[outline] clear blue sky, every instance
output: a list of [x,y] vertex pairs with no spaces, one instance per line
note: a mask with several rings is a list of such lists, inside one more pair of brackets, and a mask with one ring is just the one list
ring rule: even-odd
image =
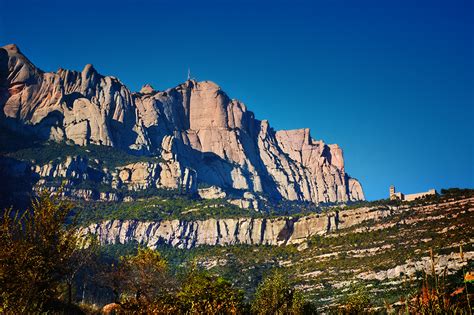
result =
[[361,180],[368,199],[386,198],[390,184],[407,193],[445,187],[474,187],[473,133],[474,119],[474,9],[472,0],[435,0],[341,1],[337,0],[239,1],[222,0],[210,1],[81,1],[16,1],[0,0],[0,44],[16,43],[33,62],[45,71],[56,71],[59,67],[81,70],[85,64],[92,63],[101,73],[118,77],[134,91],[147,82],[159,90],[171,87],[185,80],[188,66],[198,80],[212,80],[219,84],[231,97],[241,99],[261,119],[268,119],[275,129],[311,128],[313,137],[331,143],[338,143],[344,150],[348,174]]

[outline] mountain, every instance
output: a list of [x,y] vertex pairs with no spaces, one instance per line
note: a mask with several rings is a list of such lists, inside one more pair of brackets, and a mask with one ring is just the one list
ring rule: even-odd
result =
[[[239,195],[238,201],[250,207],[258,207],[254,201],[265,199],[330,203],[364,200],[361,184],[346,173],[342,149],[336,144],[327,144],[311,137],[309,129],[274,131],[267,120],[257,120],[242,102],[229,98],[225,92],[213,82],[189,80],[165,91],[156,91],[149,85],[145,85],[140,92],[132,92],[115,77],[101,75],[90,63],[80,72],[60,69],[56,72],[45,72],[36,67],[15,45],[8,45],[0,49],[0,122],[3,132],[63,145],[52,159],[38,162],[38,151],[20,159],[14,153],[8,156],[14,160],[1,160],[0,169],[8,173],[14,165],[28,172],[31,168],[34,177],[46,182],[52,177],[58,179],[90,181],[115,189],[123,187],[130,190],[141,190],[151,188],[183,189],[194,194],[199,188],[212,189],[209,198],[213,197],[213,192]],[[104,151],[111,147],[110,154],[104,154],[106,160],[126,152],[131,158],[115,161],[113,167],[104,162],[104,158],[95,158],[89,154],[64,156],[64,152],[98,146]],[[103,191],[79,192],[79,194],[100,195]],[[17,159],[22,161],[26,165],[18,166]],[[47,147],[43,145],[46,151],[55,146]],[[72,185],[65,190],[76,188]]]
[[[103,287],[101,270],[107,270],[146,247],[156,250],[164,257],[176,277],[183,270],[206,269],[208,273],[229,279],[235,288],[244,289],[246,300],[251,300],[257,287],[273,270],[278,269],[288,277],[288,284],[318,308],[318,312],[337,312],[355,298],[363,302],[362,309],[374,311],[412,310],[399,299],[415,304],[422,281],[425,296],[429,277],[443,280],[443,292],[438,295],[460,302],[466,272],[472,270],[474,258],[472,219],[474,191],[470,189],[448,189],[410,201],[394,200],[365,201],[361,183],[347,175],[341,147],[311,138],[309,129],[274,131],[266,120],[257,120],[241,101],[231,99],[215,82],[190,80],[162,92],[147,84],[138,92],[132,92],[116,78],[99,74],[92,65],[86,65],[82,72],[60,69],[56,72],[44,72],[27,59],[14,44],[0,49],[0,210],[13,205],[20,210],[30,205],[30,197],[46,190],[42,196],[48,206],[51,194],[73,200],[66,220],[79,236],[97,236],[99,253],[91,268],[86,264],[70,289],[76,300],[98,305],[112,302],[115,289]],[[24,255],[22,248],[4,252]],[[9,267],[24,262],[22,256],[16,260]]]

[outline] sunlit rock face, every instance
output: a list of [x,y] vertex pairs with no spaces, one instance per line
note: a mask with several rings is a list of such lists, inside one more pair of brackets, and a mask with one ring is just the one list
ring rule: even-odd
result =
[[159,187],[172,187],[181,185],[183,181],[190,187],[196,186],[198,182],[222,188],[265,195],[271,198],[315,202],[344,202],[365,199],[359,181],[348,176],[345,170],[342,149],[337,145],[329,145],[311,138],[309,129],[274,131],[266,120],[258,121],[242,102],[232,99],[216,84],[208,81],[200,82],[189,80],[173,88],[159,92],[149,85],[145,85],[140,92],[133,93],[115,77],[100,75],[92,65],[86,65],[81,72],[60,69],[55,72],[43,72],[30,62],[15,45],[8,45],[0,49],[0,121],[2,125],[20,132],[59,142],[64,141],[83,146],[92,144],[116,147],[133,153],[160,157],[165,161],[158,165],[129,165],[118,171],[117,179],[136,187],[143,187],[152,182]]
[[322,235],[353,226],[369,220],[378,221],[391,215],[389,210],[378,210],[371,208],[360,208],[344,211],[344,221],[339,220],[338,211],[325,214],[316,214],[297,218],[287,217],[280,217],[272,219],[264,218],[233,218],[198,220],[193,221],[175,220],[148,221],[126,220],[110,220],[92,224],[86,227],[82,227],[79,232],[81,235],[94,234],[102,244],[126,243],[134,241],[149,247],[154,248],[161,244],[165,244],[181,248],[190,248],[205,245],[231,245],[240,244],[257,245],[261,244],[274,245],[301,244],[314,235]]

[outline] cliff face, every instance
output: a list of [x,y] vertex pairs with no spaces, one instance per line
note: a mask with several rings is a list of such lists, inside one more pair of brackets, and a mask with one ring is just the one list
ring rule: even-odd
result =
[[98,236],[99,241],[103,244],[125,243],[135,241],[152,248],[160,244],[166,244],[181,248],[189,248],[202,245],[232,245],[239,244],[258,245],[262,244],[273,245],[300,244],[312,236],[327,233],[352,226],[368,220],[378,220],[390,215],[391,210],[377,210],[365,208],[344,211],[344,217],[342,221],[337,213],[312,215],[300,218],[282,217],[273,219],[259,218],[244,218],[212,219],[191,221],[175,220],[165,220],[153,222],[149,222],[130,220],[118,220],[104,221],[81,229],[80,233],[84,235],[90,233]]
[[[33,190],[40,191],[47,188],[51,191],[57,191],[63,183],[62,195],[77,199],[111,201],[123,201],[122,197],[112,191],[116,188],[125,188],[130,191],[144,190],[152,187],[168,189],[179,189],[183,192],[196,192],[196,174],[194,170],[183,166],[178,162],[171,159],[167,160],[136,162],[112,168],[105,167],[99,160],[78,156],[67,156],[64,161],[56,160],[43,164],[28,162],[23,162],[7,158],[0,158],[0,173],[9,177],[18,179],[25,178],[35,179]],[[87,189],[80,189],[74,184],[83,182],[96,183],[109,188],[104,192]]]
[[[323,142],[312,139],[308,129],[275,132],[266,121],[257,120],[244,104],[227,96],[218,85],[208,81],[198,82],[191,80],[165,91],[156,91],[150,86],[145,86],[139,93],[131,93],[117,78],[101,75],[89,64],[80,72],[60,69],[56,72],[46,73],[35,67],[19,50],[15,45],[9,45],[0,50],[0,123],[13,130],[58,142],[69,141],[81,146],[91,144],[111,146],[139,154],[158,156],[167,161],[158,170],[152,166],[127,166],[118,171],[122,182],[131,182],[133,178],[141,178],[137,181],[142,188],[150,183],[158,187],[174,187],[178,178],[186,181],[190,179],[225,189],[235,189],[256,193],[262,193],[277,199],[309,201],[316,203],[325,202],[341,202],[365,199],[360,182],[346,175],[342,151],[337,145],[328,145]],[[196,184],[186,183],[190,187]]]

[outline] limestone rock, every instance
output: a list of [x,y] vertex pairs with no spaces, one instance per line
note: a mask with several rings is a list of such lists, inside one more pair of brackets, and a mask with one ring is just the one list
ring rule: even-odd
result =
[[88,179],[87,169],[88,167],[88,159],[83,157],[76,157],[68,156],[64,162],[58,161],[52,161],[46,164],[40,165],[41,164],[36,164],[32,166],[32,171],[40,176],[44,178],[48,177],[52,177],[56,178],[59,177],[63,178],[82,179]]
[[270,245],[303,244],[312,236],[331,233],[330,220],[333,220],[335,226],[346,228],[356,225],[367,220],[379,220],[389,215],[391,211],[374,211],[370,208],[362,208],[355,210],[345,210],[344,224],[338,221],[338,216],[334,213],[330,215],[316,214],[298,218],[286,217],[281,217],[273,219],[257,218],[235,218],[198,220],[194,221],[166,220],[158,221],[113,220],[100,222],[81,229],[79,233],[85,235],[89,233],[97,235],[99,240],[103,244],[113,244],[117,242],[124,244],[131,241],[136,241],[149,247],[154,248],[162,243],[181,248],[190,248],[203,245],[263,244]]
[[63,196],[88,200],[115,201],[121,201],[122,197],[114,192],[101,192],[90,190],[86,191],[75,188],[74,182],[89,182],[116,188],[123,186],[130,190],[146,189],[151,187],[169,189],[180,189],[184,192],[193,193],[197,191],[196,182],[196,174],[194,170],[182,166],[179,162],[173,161],[141,162],[133,163],[111,169],[101,168],[102,162],[98,160],[90,161],[87,157],[75,156],[68,156],[63,160],[58,159],[41,164],[34,161],[24,162],[7,158],[0,158],[0,173],[12,177],[27,177],[33,175],[38,178],[35,187],[35,191],[42,191],[47,181],[59,178],[58,185],[47,188],[51,191],[56,191],[61,186],[61,182],[66,184]]
[[212,187],[198,189],[198,193],[201,198],[206,199],[222,199],[226,197],[227,195],[220,187],[214,186],[210,186]]
[[255,196],[253,193],[249,192],[245,192],[242,197],[242,198],[235,199],[231,199],[227,200],[232,204],[244,209],[252,209],[257,211],[261,211],[262,209],[262,204],[263,198]]
[[170,162],[138,162],[119,167],[114,175],[114,181],[126,186],[131,190],[140,190],[147,189],[151,187],[173,189],[177,189],[179,188],[189,192],[196,192],[196,175],[194,170],[184,167],[180,163],[175,161]]
[[[138,93],[132,93],[115,77],[101,75],[92,65],[87,64],[81,72],[60,69],[56,72],[43,72],[31,63],[15,45],[7,45],[0,50],[0,124],[13,130],[55,141],[69,141],[79,145],[93,144],[111,146],[138,154],[144,154],[161,158],[162,162],[149,162],[121,167],[113,177],[114,185],[124,184],[131,189],[144,189],[148,187],[178,188],[183,186],[195,191],[198,182],[221,188],[225,191],[239,191],[265,195],[276,200],[282,199],[320,203],[364,200],[364,195],[360,183],[346,174],[342,150],[339,146],[326,144],[311,137],[309,129],[274,131],[266,120],[258,121],[242,102],[231,98],[215,83],[208,81],[198,82],[192,79],[164,91],[157,91],[147,84]],[[255,200],[244,198],[234,203],[255,208]]]

